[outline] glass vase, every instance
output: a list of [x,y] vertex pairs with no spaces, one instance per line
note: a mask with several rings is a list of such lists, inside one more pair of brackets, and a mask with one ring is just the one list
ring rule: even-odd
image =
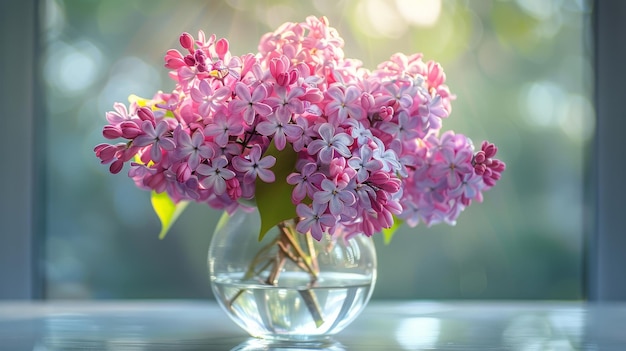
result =
[[364,235],[357,235],[347,238],[339,233],[325,234],[321,241],[296,232],[294,220],[284,221],[270,230],[261,241],[258,240],[260,217],[257,210],[249,211],[237,210],[232,216],[224,214],[217,226],[209,248],[208,261],[211,285],[218,302],[231,319],[252,336],[266,339],[304,342],[324,340],[340,331],[356,318],[370,299],[376,279],[377,263],[375,248],[372,239]]

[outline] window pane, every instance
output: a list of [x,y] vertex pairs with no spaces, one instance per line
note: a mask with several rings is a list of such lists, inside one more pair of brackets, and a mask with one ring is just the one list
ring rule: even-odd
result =
[[458,96],[444,127],[470,136],[476,145],[486,138],[500,146],[498,154],[508,165],[500,184],[485,194],[484,203],[472,205],[461,215],[456,226],[402,228],[387,247],[378,236],[379,278],[374,298],[519,298],[578,299],[582,293],[582,264],[583,222],[589,211],[584,202],[585,155],[595,127],[591,97],[591,70],[587,35],[588,5],[585,1],[531,0],[501,1],[329,1],[299,2],[297,7],[291,1],[125,1],[46,0],[45,7],[46,55],[42,58],[46,85],[47,171],[46,285],[48,298],[198,298],[211,296],[206,265],[206,254],[213,229],[220,214],[202,205],[191,205],[164,240],[158,240],[159,223],[151,208],[149,194],[136,188],[125,172],[112,176],[93,154],[93,146],[105,141],[101,134],[105,114],[116,101],[125,102],[130,93],[148,97],[156,91],[174,88],[161,59],[169,48],[178,47],[178,35],[185,30],[194,34],[200,29],[229,39],[234,55],[255,52],[259,37],[286,21],[303,21],[309,14],[324,15],[346,40],[345,55],[361,59],[370,69],[396,52],[423,52],[426,60],[438,60],[446,70],[448,87]]

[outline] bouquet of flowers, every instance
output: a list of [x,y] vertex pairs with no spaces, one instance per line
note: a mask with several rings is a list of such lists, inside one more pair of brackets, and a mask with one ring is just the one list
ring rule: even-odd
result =
[[477,151],[466,136],[449,131],[441,133],[442,121],[450,115],[453,96],[445,84],[446,74],[437,62],[424,60],[422,54],[396,54],[373,70],[363,69],[361,61],[344,57],[343,40],[325,18],[308,17],[303,23],[288,23],[262,37],[256,54],[231,55],[228,40],[199,33],[196,39],[186,32],[179,37],[182,51],[172,49],[165,54],[165,65],[176,85],[171,92],[158,92],[149,100],[131,96],[129,106],[119,103],[107,114],[103,134],[106,139],[123,139],[120,143],[96,145],[95,152],[103,164],[110,164],[110,173],[118,173],[130,162],[129,175],[138,187],[153,191],[153,202],[166,230],[187,201],[196,201],[231,213],[241,207],[256,206],[261,214],[260,238],[270,228],[287,219],[297,219],[296,231],[319,240],[324,233],[363,234],[370,236],[383,230],[388,240],[399,223],[431,225],[442,222],[453,224],[460,213],[474,201],[482,201],[482,192],[494,186],[506,165],[496,158],[497,147],[485,140]]

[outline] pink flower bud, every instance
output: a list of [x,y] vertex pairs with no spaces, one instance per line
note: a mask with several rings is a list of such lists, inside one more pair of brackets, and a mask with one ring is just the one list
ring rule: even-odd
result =
[[478,151],[474,157],[474,162],[478,164],[481,164],[485,162],[486,158],[485,153],[482,151]]
[[270,72],[273,77],[278,81],[279,76],[286,73],[289,66],[289,62],[287,57],[283,55],[282,57],[272,59],[269,64],[270,68]]
[[485,177],[484,175],[483,179],[484,183],[489,187],[493,187],[496,183],[496,180],[491,177]]
[[193,55],[190,54],[184,57],[184,63],[189,66],[194,66],[196,62],[195,57],[194,59]]
[[241,197],[242,195],[242,189],[241,189],[239,180],[237,178],[233,178],[226,181],[227,187],[227,193],[231,199],[235,200]]
[[123,161],[118,159],[111,164],[109,169],[112,174],[116,174],[120,172],[122,169],[124,165],[124,163]]
[[168,68],[173,69],[177,69],[185,65],[182,54],[179,51],[171,49],[173,50],[168,50],[164,58],[165,62],[166,62],[165,67]]
[[215,44],[215,50],[218,56],[221,60],[224,60],[225,54],[228,52],[229,48],[229,44],[227,40],[223,38],[218,40]]
[[295,69],[293,69],[289,71],[289,85],[293,84],[297,82],[299,78],[299,74],[297,70]]
[[483,176],[487,178],[488,177],[490,178],[492,176],[493,172],[490,168],[486,167],[485,167],[484,171]]
[[168,59],[166,62],[165,67],[171,69],[177,69],[186,65],[185,61],[184,61],[181,59]]
[[495,172],[503,172],[506,168],[506,164],[500,160],[494,159],[490,168]]
[[122,122],[120,125],[122,136],[127,139],[133,139],[142,133],[141,129],[140,129],[135,122],[128,121],[126,122]]
[[495,156],[497,152],[497,147],[493,144],[488,144],[486,148],[483,149],[487,158],[491,158]]
[[380,184],[383,184],[389,181],[390,177],[388,174],[382,171],[374,171],[376,172],[371,173],[368,179],[370,182],[377,186]]
[[280,86],[285,86],[289,84],[289,78],[287,74],[288,73],[280,73],[275,77],[276,81],[276,83]]
[[154,115],[152,111],[149,107],[144,107],[146,106],[139,108],[137,112],[137,116],[143,121],[147,121],[146,120],[154,122]]
[[477,175],[483,175],[485,173],[486,167],[484,164],[477,164],[474,166],[474,170]]
[[191,176],[192,171],[187,162],[183,162],[178,165],[176,172],[176,178],[179,183],[183,183],[187,181]]
[[497,150],[497,149],[494,144],[490,143],[486,140],[482,142],[481,146],[481,150],[484,151],[487,158],[490,158],[494,156]]
[[392,119],[394,112],[394,111],[393,107],[389,106],[382,106],[379,111],[379,114],[382,120],[384,121],[388,121]]
[[433,61],[429,61],[427,65],[428,69],[428,74],[427,79],[428,85],[435,88],[439,86],[444,82],[446,77],[444,71],[439,63]]
[[206,54],[202,51],[199,50],[194,53],[194,57],[196,61],[202,62],[206,60]]
[[95,152],[97,157],[100,158],[102,164],[106,164],[112,161],[117,153],[119,149],[116,145],[104,144],[98,144],[94,149]]
[[182,59],[183,57],[183,56],[179,51],[174,49],[171,49],[166,52],[166,58],[175,58]]
[[401,181],[397,178],[388,178],[390,179],[386,182],[382,183],[378,183],[377,186],[382,190],[386,191],[390,193],[393,193],[398,192],[401,186]]
[[182,33],[179,39],[181,46],[191,52],[193,52],[194,48],[194,39],[189,33],[185,32],[183,33]]
[[95,152],[97,157],[100,157],[100,154],[102,150],[108,147],[110,147],[110,144],[102,143],[103,144],[99,144],[94,147],[94,152]]
[[122,132],[119,127],[111,125],[107,125],[103,127],[103,131],[102,132],[104,137],[108,139],[116,139],[121,137],[122,136]]
[[373,96],[369,93],[364,92],[361,96],[361,106],[366,110],[364,111],[369,111],[375,104],[375,100]]

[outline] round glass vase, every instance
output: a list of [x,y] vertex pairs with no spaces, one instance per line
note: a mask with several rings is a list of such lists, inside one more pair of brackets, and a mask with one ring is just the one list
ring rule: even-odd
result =
[[377,263],[375,248],[372,239],[364,235],[354,235],[350,239],[337,234],[333,235],[325,234],[321,241],[296,232],[294,220],[285,221],[274,227],[259,241],[260,216],[256,209],[249,212],[238,210],[231,216],[224,214],[216,227],[208,253],[208,264],[212,289],[220,305],[232,320],[252,336],[266,339],[304,342],[325,340],[343,329],[356,318],[370,299],[376,279]]

